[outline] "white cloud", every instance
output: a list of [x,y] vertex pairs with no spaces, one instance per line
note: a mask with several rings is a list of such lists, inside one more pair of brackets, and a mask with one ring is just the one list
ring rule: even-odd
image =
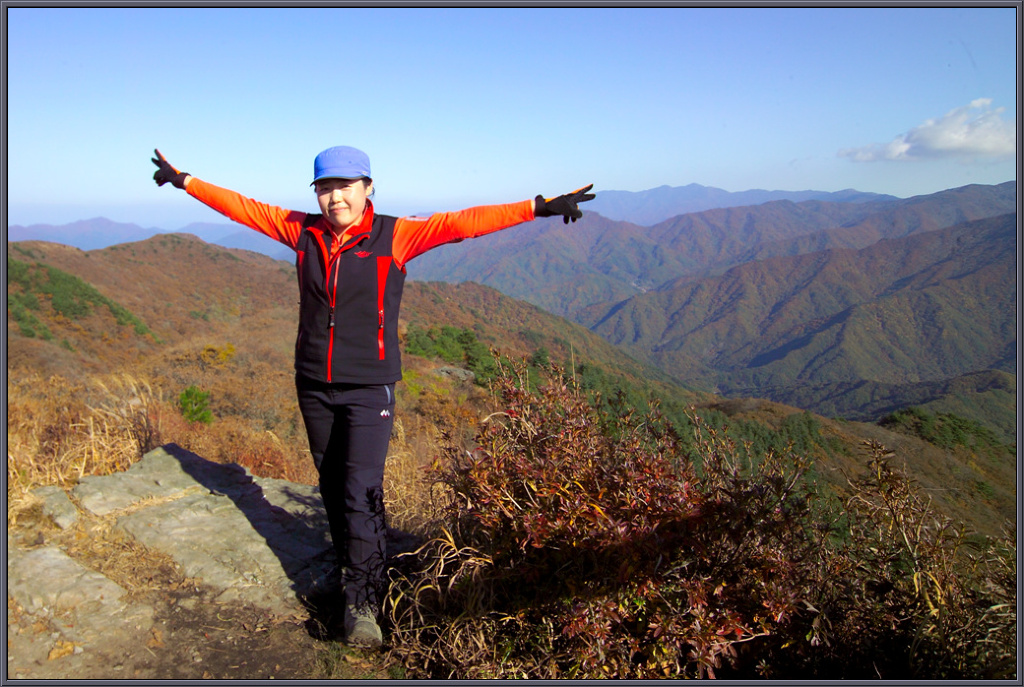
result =
[[869,162],[883,160],[913,160],[943,158],[976,159],[1013,156],[1016,152],[1016,128],[1014,122],[1000,118],[1005,108],[991,109],[992,99],[982,98],[973,101],[967,106],[954,109],[939,119],[930,119],[890,142],[840,150],[837,155],[859,162]]

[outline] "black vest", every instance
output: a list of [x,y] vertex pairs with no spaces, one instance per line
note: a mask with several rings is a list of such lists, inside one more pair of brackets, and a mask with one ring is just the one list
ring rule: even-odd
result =
[[397,267],[391,253],[396,218],[375,214],[369,232],[349,238],[331,261],[329,257],[333,235],[314,227],[322,215],[312,214],[307,217],[296,248],[296,264],[300,294],[300,313],[295,355],[296,374],[321,382],[357,384],[390,384],[402,379],[401,363],[398,345],[398,322],[405,272]]

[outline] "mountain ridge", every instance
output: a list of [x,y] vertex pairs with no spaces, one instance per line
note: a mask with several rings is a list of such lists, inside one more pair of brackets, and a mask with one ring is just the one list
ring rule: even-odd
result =
[[[410,262],[409,284],[438,282],[429,288],[438,293],[440,282],[473,281],[544,309],[522,316],[537,319],[544,311],[567,316],[599,332],[640,360],[659,366],[673,379],[693,389],[771,397],[836,415],[867,418],[901,403],[896,384],[908,389],[904,398],[927,403],[938,400],[918,392],[923,389],[940,389],[937,373],[925,370],[877,379],[866,372],[873,359],[862,352],[872,348],[883,357],[914,358],[901,351],[900,337],[918,347],[933,347],[921,330],[945,326],[953,340],[966,337],[998,302],[1005,311],[1015,308],[989,283],[989,292],[957,292],[949,287],[969,283],[936,264],[930,278],[945,288],[872,294],[873,303],[849,302],[844,309],[805,319],[794,295],[804,290],[804,301],[835,302],[858,286],[881,280],[885,260],[843,265],[856,251],[876,245],[883,253],[895,246],[888,241],[940,231],[944,224],[991,215],[1016,204],[1015,183],[993,186],[972,185],[903,200],[848,203],[777,200],[758,206],[720,209],[672,218],[652,227],[614,221],[590,212],[572,226],[548,218],[433,251]],[[787,285],[791,298],[773,304],[773,325],[763,331],[775,348],[756,347],[749,333],[765,327],[760,307],[742,294],[776,288],[794,271],[805,275],[805,282]],[[987,363],[977,365],[1015,374],[1015,340],[981,335]],[[821,347],[820,363],[800,374],[790,371],[783,385],[774,373],[810,349]],[[677,333],[672,328],[697,316],[702,307],[715,312],[721,330]],[[814,280],[809,266],[830,254],[833,274],[845,269],[849,276],[824,286]],[[715,279],[745,265],[748,282],[724,291]],[[917,242],[919,254],[909,254],[908,260],[935,258],[938,243]],[[687,354],[678,341],[701,340],[706,349],[700,356]],[[954,378],[980,369],[935,368]],[[835,375],[824,374],[829,356],[838,361]],[[292,275],[292,265],[274,262],[282,275]],[[251,260],[257,256],[244,250],[227,252]],[[706,302],[711,291],[718,291],[719,303]],[[476,308],[482,314],[498,300],[483,299],[491,304]],[[730,377],[722,388],[720,365]],[[965,360],[974,354],[960,341]],[[233,235],[228,224],[220,239]],[[857,401],[836,402],[845,394]],[[127,283],[119,291],[134,294]],[[879,331],[877,320],[889,323]]]
[[[51,329],[49,339],[23,333],[8,305],[8,375],[25,389],[47,394],[52,390],[32,380],[64,379],[59,388],[116,372],[147,380],[171,398],[193,385],[211,394],[211,410],[224,422],[215,422],[205,449],[211,458],[268,450],[274,436],[290,447],[301,444],[301,421],[294,399],[292,364],[298,296],[293,266],[248,251],[212,246],[193,236],[173,234],[88,252],[59,244],[36,242],[8,243],[8,257],[42,273],[50,266],[68,272],[141,319],[154,339],[129,325],[121,327],[100,307],[90,314],[57,316],[52,299],[30,289],[27,294],[38,300],[34,315]],[[684,386],[630,351],[620,349],[590,330],[483,285],[470,283],[410,282],[406,287],[401,323],[411,330],[446,326],[472,333],[478,341],[516,358],[550,359],[584,383],[595,382],[608,402],[621,398],[639,410],[650,400],[675,416],[693,407],[725,413],[727,423],[773,426],[802,408],[767,400],[724,399],[688,383]],[[399,397],[424,417],[457,417],[468,432],[472,421],[464,408],[467,396],[487,395],[471,385],[454,386],[436,373],[446,363],[405,354],[407,376]],[[866,437],[877,437],[911,452],[915,473],[931,485],[957,476],[964,458],[903,439],[873,424],[847,423],[822,417],[830,432],[852,448]],[[962,396],[961,403],[1001,410],[1012,403],[1016,375],[994,374],[968,377],[937,392]],[[1001,464],[971,479],[988,480],[1001,495]],[[9,281],[9,296],[25,297],[24,281]],[[843,465],[856,459],[846,454],[832,457]],[[942,410],[967,417],[954,404]],[[913,398],[918,403],[935,399],[926,393]],[[420,420],[406,414],[409,431]]]
[[953,223],[1011,212],[1016,209],[1015,184],[1009,183],[996,186],[969,186],[905,200],[864,203],[843,203],[772,201],[762,205],[718,209],[678,216],[648,228],[586,212],[581,220],[568,226],[554,218],[544,218],[507,232],[498,232],[436,249],[409,262],[409,278],[428,281],[475,281],[493,286],[504,293],[573,320],[574,313],[598,302],[614,303],[683,278],[692,279],[718,274],[731,267],[751,260],[836,247],[862,247],[883,238],[948,226]]
[[[60,243],[88,250],[142,240],[161,233],[192,233],[209,243],[257,251],[274,258],[290,260],[290,251],[246,227],[233,223],[194,222],[177,229],[151,227],[147,228],[131,223],[115,222],[102,216],[60,225],[37,223],[26,225],[9,225],[8,230],[8,241],[39,240]],[[807,200],[812,198],[837,200],[850,199],[854,202],[895,198],[881,194],[864,193],[850,189],[838,192],[808,191],[793,192],[753,190],[735,193],[696,184],[683,187],[664,186],[640,192],[616,191],[603,191],[591,204],[594,210],[603,205],[605,193],[614,199],[613,206],[628,214],[641,211],[644,216],[658,216],[658,221],[699,209],[709,209],[706,202],[697,201],[698,195],[713,198],[712,207],[725,207],[750,204],[783,198]],[[659,208],[653,212],[649,207],[651,196],[669,199],[658,201]],[[671,198],[684,198],[685,202],[677,202]]]
[[650,226],[675,216],[720,208],[763,204],[770,201],[785,200],[796,202],[815,200],[838,202],[874,202],[886,200],[897,200],[896,196],[846,189],[836,192],[816,191],[812,190],[792,191],[753,189],[733,193],[719,188],[692,183],[681,187],[665,185],[638,192],[612,190],[599,192],[587,209],[614,220],[627,221],[644,226]]
[[[171,347],[185,345],[188,333],[199,324],[207,341],[248,337],[260,328],[271,327],[274,335],[261,338],[281,356],[291,355],[297,323],[298,290],[293,266],[258,253],[212,245],[191,234],[162,234],[137,242],[86,251],[59,243],[35,241],[8,242],[8,260],[33,265],[51,265],[88,283],[146,322],[158,340]],[[547,348],[558,359],[587,358],[632,378],[667,384],[669,376],[636,361],[588,329],[524,302],[516,301],[490,287],[472,283],[461,285],[415,281],[406,285],[399,326],[435,327],[439,322],[475,331],[482,342],[513,356],[528,357],[539,347]],[[52,340],[18,336],[9,338],[11,364],[35,364],[45,370],[77,360],[87,369],[99,363],[101,332],[112,327],[109,321],[92,319],[75,322],[58,316],[45,319],[53,331]],[[115,335],[103,344],[111,354],[135,358],[136,353],[151,353],[157,345]],[[20,293],[22,286],[8,277],[8,292]],[[60,347],[62,338],[71,346]],[[9,330],[19,332],[17,322]]]
[[[780,256],[736,266],[721,275],[634,297],[608,308],[599,305],[586,310],[579,321],[637,357],[657,365],[678,379],[687,379],[723,395],[755,395],[821,412],[808,390],[816,384],[835,392],[835,384],[904,384],[931,383],[1000,366],[1006,368],[1007,351],[1015,347],[1016,290],[1005,286],[1014,282],[1016,213],[879,242],[863,249],[836,249],[794,256]],[[863,417],[858,411],[832,399],[830,409],[837,415]]]

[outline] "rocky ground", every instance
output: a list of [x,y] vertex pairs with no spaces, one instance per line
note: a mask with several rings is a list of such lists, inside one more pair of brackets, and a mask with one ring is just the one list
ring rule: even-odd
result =
[[[325,515],[316,487],[256,477],[238,465],[213,463],[171,444],[151,452],[124,473],[85,477],[70,491],[51,486],[35,491],[39,503],[7,529],[7,679],[137,680],[168,679],[370,679],[402,676],[380,654],[349,649],[337,642],[335,604],[329,595],[317,595],[334,563]],[[395,536],[389,538],[389,555],[413,543]]]

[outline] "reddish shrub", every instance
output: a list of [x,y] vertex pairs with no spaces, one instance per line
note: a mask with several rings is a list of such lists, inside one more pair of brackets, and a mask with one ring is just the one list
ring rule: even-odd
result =
[[451,441],[433,467],[441,502],[437,536],[395,570],[388,600],[394,652],[412,676],[436,678],[817,678],[947,678],[1004,677],[1014,673],[1015,546],[1011,537],[990,545],[976,561],[963,555],[964,534],[936,515],[905,476],[889,467],[884,449],[869,445],[868,476],[850,480],[846,504],[815,503],[813,486],[804,479],[809,462],[791,453],[753,456],[692,416],[694,438],[685,442],[660,418],[656,408],[608,421],[575,385],[556,380],[531,392],[523,365],[501,371],[493,389],[500,411],[480,422],[475,449],[467,452]]

